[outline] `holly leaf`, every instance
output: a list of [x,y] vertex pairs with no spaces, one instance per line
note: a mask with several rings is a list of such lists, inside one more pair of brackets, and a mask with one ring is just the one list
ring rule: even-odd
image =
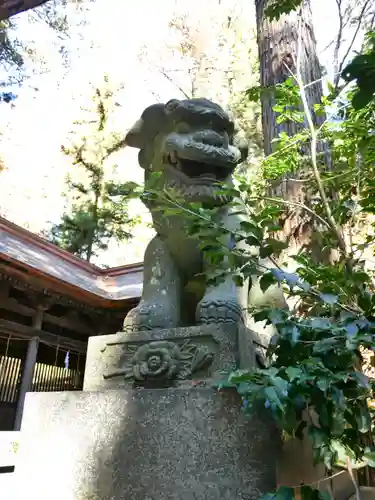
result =
[[313,352],[316,353],[324,353],[329,351],[333,349],[338,344],[339,340],[334,338],[326,338],[316,342],[313,347]]
[[266,387],[264,391],[266,398],[270,401],[271,405],[273,404],[277,406],[279,409],[283,411],[284,409],[282,404],[276,391],[273,387]]
[[278,500],[293,500],[295,497],[294,493],[294,489],[290,487],[284,486],[280,486],[276,493],[275,499]]
[[295,345],[298,341],[300,337],[300,332],[299,328],[298,328],[294,325],[291,330],[291,336],[292,344]]
[[301,369],[297,367],[289,366],[286,370],[286,372],[290,381],[292,381],[300,377],[301,377],[302,373],[303,373]]
[[266,292],[270,286],[274,285],[276,282],[276,280],[274,274],[271,272],[266,272],[260,279],[259,284],[262,291],[262,292]]
[[364,454],[363,458],[366,462],[369,467],[374,468],[375,468],[375,451],[369,451]]
[[369,389],[371,386],[369,380],[369,378],[364,374],[362,372],[356,371],[357,372],[352,372],[350,375],[352,379],[355,379],[360,386]]
[[334,294],[322,293],[320,296],[321,300],[327,304],[332,305],[334,305],[338,300],[338,296]]
[[370,430],[371,426],[371,417],[367,408],[360,406],[357,410],[355,416],[359,432],[363,433],[367,433]]
[[274,252],[277,252],[282,250],[288,248],[288,244],[286,242],[272,238],[268,238],[265,240],[265,244],[268,245],[272,246],[272,247],[274,250]]
[[272,245],[265,245],[259,248],[259,254],[261,258],[266,258],[272,255],[275,251]]
[[[300,490],[301,500],[323,500],[330,499],[330,495],[326,492],[322,492],[308,485],[303,485]],[[328,497],[326,496],[324,495],[328,495]]]
[[232,276],[233,282],[234,282],[236,286],[240,287],[243,286],[244,280],[243,276],[242,276],[238,274]]

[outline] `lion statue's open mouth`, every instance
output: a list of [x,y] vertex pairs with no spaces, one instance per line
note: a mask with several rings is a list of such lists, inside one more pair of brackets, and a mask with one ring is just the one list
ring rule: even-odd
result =
[[225,181],[231,174],[241,159],[239,150],[233,146],[229,144],[229,138],[226,132],[220,134],[213,131],[196,131],[188,134],[179,134],[173,133],[167,136],[164,146],[165,152],[164,162],[166,162],[172,167],[187,177],[194,183],[200,183],[210,184]]

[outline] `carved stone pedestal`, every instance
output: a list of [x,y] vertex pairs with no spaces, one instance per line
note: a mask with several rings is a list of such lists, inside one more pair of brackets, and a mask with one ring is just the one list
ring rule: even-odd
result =
[[[202,385],[209,384],[222,378],[224,372],[229,372],[239,366],[239,332],[236,325],[215,325],[210,325],[132,333],[126,333],[120,332],[116,334],[96,337],[91,337],[89,341],[83,390],[105,390],[115,388],[130,388],[137,387],[142,388],[183,387],[187,388],[193,386],[199,381]],[[251,348],[248,348],[251,363]]]
[[89,346],[84,391],[64,393],[29,393],[26,399],[19,459],[16,468],[17,498],[26,497],[41,500],[189,500],[232,500],[237,499],[258,500],[263,493],[275,487],[278,437],[263,413],[248,419],[241,410],[241,403],[235,391],[215,391],[211,382],[220,377],[220,371],[226,371],[238,366],[238,329],[234,326],[208,326],[146,332],[131,335],[121,334],[91,338]]

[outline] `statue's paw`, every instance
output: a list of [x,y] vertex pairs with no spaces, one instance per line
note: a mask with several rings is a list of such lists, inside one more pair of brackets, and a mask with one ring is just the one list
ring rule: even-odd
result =
[[238,323],[244,321],[242,308],[239,303],[233,300],[217,299],[206,299],[204,297],[198,305],[196,313],[196,319],[199,324],[216,323]]
[[152,315],[150,306],[144,305],[138,305],[138,306],[129,311],[129,312],[125,318],[123,325],[123,331],[128,332],[140,331],[144,330],[148,330],[153,327],[149,325]]
[[157,329],[169,328],[178,326],[175,316],[176,316],[167,305],[158,304],[150,303],[152,304],[142,303],[130,310],[126,317],[123,324],[123,332],[133,332]]

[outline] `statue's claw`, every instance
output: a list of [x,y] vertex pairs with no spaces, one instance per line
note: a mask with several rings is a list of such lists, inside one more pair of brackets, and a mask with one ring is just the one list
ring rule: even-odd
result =
[[173,328],[179,325],[172,319],[176,317],[168,304],[145,303],[141,303],[131,310],[126,317],[123,324],[123,332],[133,332],[157,329]]
[[219,299],[206,299],[204,297],[198,305],[196,313],[196,319],[199,324],[216,323],[238,323],[244,321],[242,309],[240,305],[235,300]]

